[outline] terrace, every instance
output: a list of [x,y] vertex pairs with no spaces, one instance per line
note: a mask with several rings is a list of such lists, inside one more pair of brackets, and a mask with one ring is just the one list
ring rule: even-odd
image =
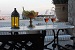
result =
[[[69,39],[73,36],[75,36],[75,28],[74,26],[74,29],[69,29],[68,27],[67,31],[68,29],[68,32],[64,31],[64,33],[61,29],[59,32],[59,37],[58,35],[59,43],[59,44],[66,47],[66,48],[70,48],[70,50],[74,50],[74,48],[72,48],[72,47],[74,44],[75,40],[73,40]],[[58,25],[59,25],[63,27],[63,25],[71,25],[75,26],[75,21],[74,18],[75,20],[74,14],[75,12],[71,10],[75,10],[74,5],[75,1],[73,0],[68,0],[68,6],[69,4],[68,9],[69,9],[68,12],[69,10],[68,15],[68,22],[57,22],[53,24]],[[50,42],[54,39],[54,32],[53,34],[52,30],[46,30],[46,35],[44,41],[44,45],[49,43]],[[0,29],[4,28],[5,27],[11,27],[11,20],[0,20]],[[38,21],[36,20],[31,20],[33,21],[33,25],[37,26],[46,25],[46,23],[45,23],[43,18]],[[26,28],[24,27],[29,25],[29,20],[20,20],[20,24],[19,22],[21,29],[25,30]],[[20,32],[19,33],[19,34],[23,34],[32,33],[38,33],[39,31],[34,32],[36,31],[25,32],[27,31],[22,31]],[[3,32],[5,31],[0,31],[0,35],[11,35],[8,31]],[[54,50],[52,46],[53,43],[49,45],[48,44],[48,48],[50,48]],[[51,20],[49,20],[48,25],[52,25],[53,23],[52,24]],[[69,47],[64,46],[67,44],[72,45],[72,46],[67,46]],[[58,49],[57,45],[55,49],[56,50],[61,50],[59,49]],[[57,43],[57,39],[56,38],[55,43]],[[55,34],[57,31],[59,30],[55,30]],[[60,49],[65,50],[67,49],[62,49],[63,47]],[[5,47],[8,48],[8,46]],[[26,49],[21,49],[24,50]],[[15,35],[14,37],[16,37]],[[74,7],[71,7],[72,6]],[[48,27],[48,29],[49,29],[49,28]],[[40,32],[41,32],[41,31],[40,30]],[[26,36],[26,35],[25,34],[25,36]],[[12,36],[12,37],[13,37],[14,36]],[[24,39],[24,36],[23,37]],[[27,37],[28,37],[28,36],[27,35]],[[18,38],[18,37],[17,36],[17,38]],[[21,36],[21,38],[22,38],[22,37]],[[35,36],[35,38],[36,38],[36,37]],[[30,42],[29,43],[30,45]]]
[[[59,36],[59,44],[63,45],[63,46],[67,44],[73,45],[73,41],[70,39],[71,35],[70,35],[65,32],[60,31]],[[53,38],[54,40],[54,35],[52,31],[53,30],[45,30],[47,31],[44,42],[44,45],[50,42],[50,40],[51,42]],[[0,25],[1,29],[3,27],[10,27],[11,25],[11,21],[10,23],[11,19],[10,21],[8,20],[2,20],[0,21]],[[35,26],[46,25],[45,21],[43,20],[45,19],[38,21],[37,20],[33,20],[33,23]],[[29,20],[20,20],[20,27],[22,27],[22,29],[26,29],[24,27],[29,25]],[[33,33],[38,33],[38,31],[34,32],[36,31],[28,32],[22,31],[18,33],[20,34]],[[0,31],[0,35],[11,35],[9,32],[5,31],[6,32]],[[58,22],[54,24],[61,25],[63,25],[68,22],[63,23],[65,22]],[[52,25],[52,23],[49,19],[48,25]],[[53,49],[52,44],[51,44],[47,47],[50,48],[52,49],[52,47]],[[57,30],[56,29],[56,31],[57,31]],[[56,50],[57,50],[57,49],[56,48]]]

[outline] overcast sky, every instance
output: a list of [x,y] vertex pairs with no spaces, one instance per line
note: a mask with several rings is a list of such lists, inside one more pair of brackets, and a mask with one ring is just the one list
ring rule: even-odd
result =
[[52,0],[0,0],[0,14],[11,14],[11,13],[15,7],[16,9],[17,7],[17,11],[21,14],[22,12],[22,8],[23,6],[25,10],[31,10],[38,11],[40,15],[41,14],[45,13],[46,10],[49,10],[53,7],[55,6],[52,4]]

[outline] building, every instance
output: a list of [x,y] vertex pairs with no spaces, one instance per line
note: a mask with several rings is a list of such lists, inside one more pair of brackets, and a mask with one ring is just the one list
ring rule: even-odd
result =
[[[70,24],[75,26],[75,0],[68,0],[68,21]],[[75,36],[75,27],[73,30],[73,34],[71,33],[71,29],[70,31],[71,36],[72,35]]]

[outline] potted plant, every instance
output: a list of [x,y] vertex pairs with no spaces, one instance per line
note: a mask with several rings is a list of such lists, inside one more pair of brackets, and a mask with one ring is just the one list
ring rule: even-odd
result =
[[67,22],[68,20],[68,0],[53,0],[53,4],[55,5],[55,9],[56,15],[60,23],[61,22]]

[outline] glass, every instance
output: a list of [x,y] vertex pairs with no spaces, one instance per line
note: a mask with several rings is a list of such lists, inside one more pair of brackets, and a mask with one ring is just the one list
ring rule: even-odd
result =
[[44,17],[44,21],[46,22],[46,27],[49,20],[49,17]]
[[51,21],[53,22],[53,26],[55,21],[56,23],[56,17],[51,17]]

